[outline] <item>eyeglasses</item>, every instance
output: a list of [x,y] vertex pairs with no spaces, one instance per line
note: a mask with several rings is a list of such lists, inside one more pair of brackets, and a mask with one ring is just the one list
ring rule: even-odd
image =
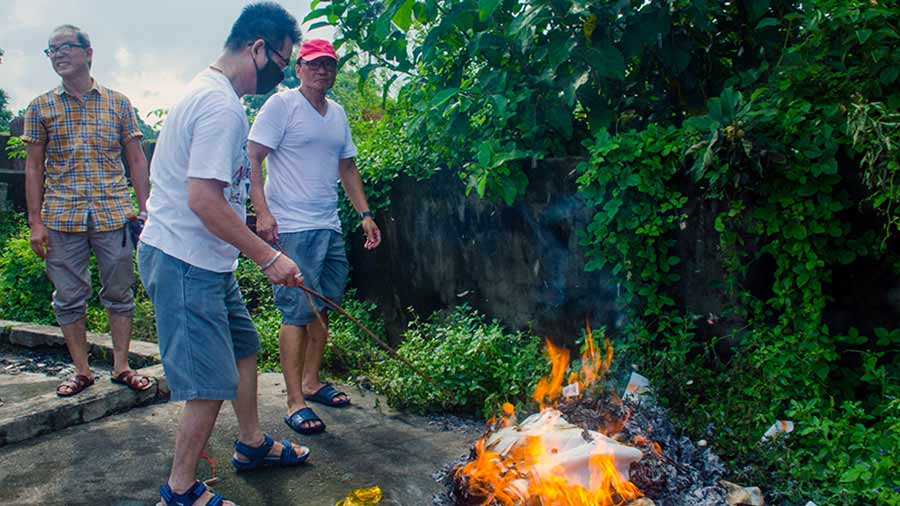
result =
[[319,59],[311,61],[303,61],[303,64],[310,68],[311,70],[316,71],[324,68],[327,71],[332,72],[336,71],[337,66],[337,62],[332,59],[318,60]]
[[278,51],[267,42],[265,42],[265,46],[267,50],[272,52],[280,58],[284,65],[280,65],[278,66],[285,67],[289,64],[290,60],[286,58]]
[[48,58],[53,56],[55,54],[68,54],[72,48],[80,48],[85,49],[90,46],[80,44],[68,43],[64,43],[60,45],[55,47],[51,46],[43,51]]

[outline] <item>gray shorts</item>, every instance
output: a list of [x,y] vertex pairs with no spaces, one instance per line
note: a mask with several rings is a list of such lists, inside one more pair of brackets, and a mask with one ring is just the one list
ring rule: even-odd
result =
[[[279,241],[286,254],[298,264],[304,279],[304,283],[307,287],[320,293],[337,304],[341,305],[349,270],[342,234],[332,230],[311,230],[299,232],[279,234]],[[274,285],[274,301],[282,315],[282,323],[295,326],[305,326],[317,319],[309,304],[308,298],[301,289]],[[320,312],[328,308],[324,303],[313,296],[314,302]]]
[[236,279],[232,272],[220,273],[202,269],[177,259],[150,245],[138,242],[138,263],[140,275],[155,310],[158,339],[164,370],[170,386],[172,400],[181,401],[197,399],[214,400],[236,400],[239,377],[236,361],[258,353],[259,338],[242,298]]
[[129,316],[133,315],[134,303],[132,288],[134,281],[134,271],[131,240],[124,227],[113,231],[95,231],[91,225],[87,232],[64,232],[49,230],[49,249],[46,261],[46,272],[55,289],[52,298],[52,306],[59,325],[69,325],[85,317],[87,304],[92,292],[89,265],[92,250],[97,259],[101,282],[100,301],[109,312]]

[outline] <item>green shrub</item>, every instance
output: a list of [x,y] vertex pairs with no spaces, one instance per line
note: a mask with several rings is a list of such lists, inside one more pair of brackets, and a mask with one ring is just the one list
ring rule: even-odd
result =
[[279,332],[281,324],[281,315],[277,308],[273,306],[267,306],[253,316],[253,321],[259,335],[260,343],[260,350],[258,354],[258,369],[269,372],[276,371],[281,371],[279,349]]
[[44,261],[33,252],[30,245],[30,235],[27,228],[18,232],[5,242],[0,257],[0,318],[19,321],[55,325],[55,317],[51,307],[51,296],[54,288],[45,275]]
[[537,380],[549,371],[549,364],[541,353],[541,339],[520,333],[509,334],[497,320],[489,322],[481,315],[467,306],[460,306],[446,315],[436,314],[426,321],[414,320],[405,333],[403,342],[397,352],[453,394],[453,399],[446,399],[443,393],[412,371],[409,367],[394,359],[380,362],[375,372],[375,381],[383,390],[392,405],[418,412],[454,412],[464,414],[488,414],[496,411],[501,403],[527,401]]
[[0,211],[0,249],[4,246],[7,240],[17,235],[22,231],[27,229],[27,224],[24,214],[13,212]]
[[[354,374],[368,374],[376,364],[384,360],[386,355],[374,341],[346,317],[332,310],[329,314],[329,326],[330,338],[327,344],[323,358],[323,366],[333,372],[341,372]],[[349,288],[344,297],[342,307],[346,311],[381,339],[387,341],[381,320],[377,315],[377,306],[371,302],[362,301],[357,298],[355,290]]]
[[262,271],[253,261],[241,256],[239,262],[235,275],[241,290],[242,295],[249,312],[254,316],[270,308],[274,307],[274,296],[272,286],[266,275]]

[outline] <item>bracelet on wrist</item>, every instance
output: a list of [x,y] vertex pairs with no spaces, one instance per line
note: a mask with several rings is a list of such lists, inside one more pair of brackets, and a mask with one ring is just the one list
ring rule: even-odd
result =
[[374,220],[374,214],[370,209],[359,214],[359,216],[361,220],[366,218],[367,217],[372,217]]
[[263,265],[260,266],[261,270],[265,271],[274,265],[278,258],[282,255],[282,251],[277,251],[271,259]]

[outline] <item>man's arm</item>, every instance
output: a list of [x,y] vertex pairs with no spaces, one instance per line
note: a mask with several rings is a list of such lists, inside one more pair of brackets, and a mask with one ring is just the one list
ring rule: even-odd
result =
[[49,248],[49,234],[42,222],[41,211],[43,200],[46,144],[29,142],[26,146],[26,162],[25,171],[26,197],[28,216],[28,222],[31,232],[30,244],[33,250],[40,258],[46,259]]
[[141,137],[133,137],[125,144],[124,149],[125,157],[131,172],[131,183],[134,190],[140,213],[146,213],[146,203],[149,193],[149,177],[146,157],[142,148]]
[[261,266],[267,266],[277,254],[278,258],[274,262],[263,271],[273,283],[296,287],[304,282],[297,265],[286,255],[281,254],[251,232],[235,213],[224,197],[223,190],[227,183],[213,179],[189,178],[188,195],[190,209],[197,215],[212,234],[234,246],[254,262]]
[[262,163],[272,150],[264,145],[250,140],[248,144],[248,154],[251,169],[250,180],[250,196],[257,217],[256,230],[262,239],[270,244],[278,242],[277,224],[267,205],[264,188],[264,182],[262,172]]
[[[348,158],[339,160],[339,176],[345,192],[350,199],[357,213],[362,213],[369,210],[369,208],[360,174],[353,158]],[[374,220],[371,216],[366,216],[362,221],[362,227],[367,239],[364,245],[366,249],[374,249],[381,243],[381,235],[380,230]]]

